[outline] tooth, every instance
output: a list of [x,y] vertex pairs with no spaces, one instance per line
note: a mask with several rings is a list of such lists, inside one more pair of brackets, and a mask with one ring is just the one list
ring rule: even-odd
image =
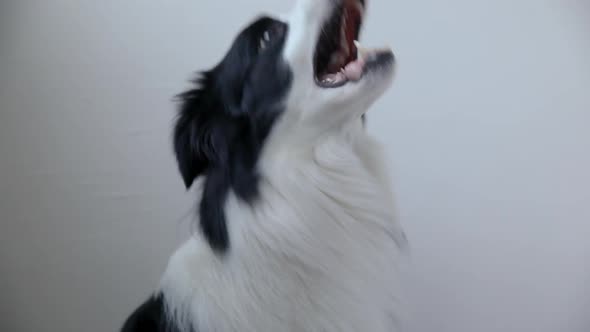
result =
[[370,53],[369,49],[363,48],[359,42],[358,41],[354,41],[355,45],[357,48],[357,58],[364,58]]

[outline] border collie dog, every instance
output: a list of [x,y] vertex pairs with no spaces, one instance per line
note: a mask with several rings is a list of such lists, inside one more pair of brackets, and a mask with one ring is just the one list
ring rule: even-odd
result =
[[395,219],[390,184],[379,146],[366,134],[363,123],[364,113],[389,87],[394,73],[394,56],[390,50],[371,50],[360,47],[358,39],[366,4],[364,0],[299,0],[292,12],[284,19],[260,17],[240,32],[220,64],[198,76],[194,88],[180,95],[181,104],[173,138],[179,170],[187,188],[196,187],[199,232],[174,253],[156,292],[125,321],[122,331],[227,332],[281,332],[285,331],[350,332],[400,332],[402,305],[400,281],[405,239],[402,229]]

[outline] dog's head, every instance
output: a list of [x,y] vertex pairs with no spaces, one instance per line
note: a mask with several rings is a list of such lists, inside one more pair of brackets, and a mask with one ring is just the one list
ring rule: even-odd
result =
[[202,197],[199,209],[201,230],[213,249],[222,251],[228,248],[229,240],[223,209],[226,197],[231,190],[241,199],[251,202],[257,195],[258,159],[271,144],[273,151],[281,151],[313,145],[314,140],[360,119],[364,112],[388,87],[394,72],[394,57],[390,50],[364,50],[357,44],[365,9],[365,0],[300,0],[292,12],[284,19],[265,17],[257,19],[240,33],[221,62],[209,71],[203,72],[196,82],[197,87],[180,95],[182,102],[174,134],[174,146],[181,174],[187,189],[202,174],[205,178]]

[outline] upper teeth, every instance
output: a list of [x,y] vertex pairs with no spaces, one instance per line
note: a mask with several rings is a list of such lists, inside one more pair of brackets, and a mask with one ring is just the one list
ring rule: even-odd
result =
[[353,42],[356,48],[357,52],[357,59],[360,59],[362,55],[361,50],[361,43],[360,45],[359,41],[355,40]]
[[368,49],[362,47],[360,43],[359,42],[355,40],[354,43],[357,49],[357,58],[360,59],[365,57],[370,53]]

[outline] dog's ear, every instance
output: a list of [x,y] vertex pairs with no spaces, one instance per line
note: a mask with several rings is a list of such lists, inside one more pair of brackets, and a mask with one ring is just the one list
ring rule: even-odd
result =
[[174,148],[177,160],[179,170],[183,179],[186,188],[189,189],[194,181],[207,167],[207,157],[205,152],[200,150],[204,139],[199,136],[199,122],[182,113],[177,121],[174,133]]
[[179,170],[187,190],[191,187],[196,178],[202,175],[206,177],[203,188],[203,193],[199,207],[199,215],[201,231],[212,248],[221,253],[229,247],[229,238],[223,208],[230,186],[231,177],[230,170],[230,143],[238,135],[236,120],[232,115],[227,113],[227,106],[222,102],[223,98],[215,93],[209,77],[205,76],[196,82],[200,87],[186,92],[178,96],[181,104],[174,131],[173,142]]
[[174,149],[180,173],[187,189],[191,187],[195,179],[202,174],[214,163],[225,162],[228,154],[227,149],[226,139],[222,133],[224,124],[221,106],[211,93],[207,85],[207,76],[197,82],[201,87],[183,93],[178,96],[181,103],[178,116],[174,130],[173,139]]

